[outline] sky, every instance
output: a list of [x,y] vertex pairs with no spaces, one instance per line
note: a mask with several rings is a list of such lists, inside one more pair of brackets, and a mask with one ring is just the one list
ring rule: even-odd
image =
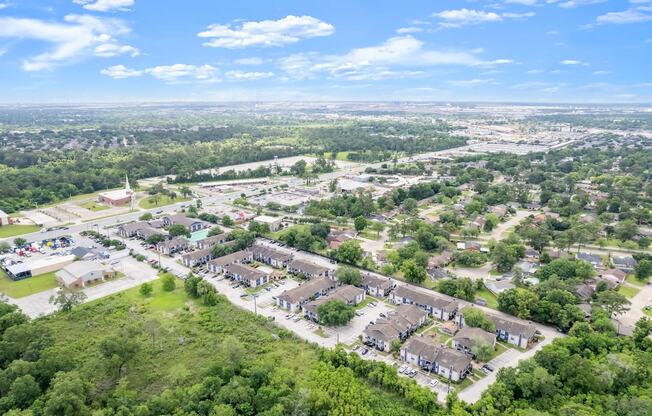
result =
[[334,101],[341,100],[545,102],[580,103],[652,103],[652,0],[459,0],[455,1],[383,0],[221,0],[0,0],[0,103],[61,102],[200,101]]

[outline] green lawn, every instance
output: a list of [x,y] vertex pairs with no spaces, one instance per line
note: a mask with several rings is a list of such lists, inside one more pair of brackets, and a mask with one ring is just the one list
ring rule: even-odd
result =
[[631,298],[635,296],[640,290],[640,289],[629,286],[621,285],[618,290],[618,292],[628,298]]
[[102,204],[99,203],[95,201],[88,201],[79,205],[79,206],[87,209],[94,212],[105,210],[110,208],[109,206]]
[[368,295],[367,294],[364,301],[355,306],[356,309],[361,309],[365,307],[371,303],[371,302],[376,301],[377,303],[380,302],[379,300],[375,298]]
[[35,225],[25,225],[13,224],[9,225],[0,226],[0,238],[4,238],[18,236],[39,231],[41,229]]
[[150,209],[170,205],[175,203],[182,202],[190,201],[190,199],[179,196],[173,199],[170,198],[166,195],[161,195],[157,203],[151,202],[149,195],[140,200],[139,207],[145,209]]
[[493,309],[497,309],[498,307],[498,302],[496,296],[487,289],[483,287],[483,289],[477,292],[476,293],[476,297],[484,299],[487,303],[486,307],[489,307]]
[[627,282],[633,285],[642,287],[646,285],[648,282],[648,280],[646,280],[642,281],[636,278],[635,275],[631,274],[626,277],[626,282]]
[[23,297],[57,287],[57,284],[54,272],[49,273],[17,281],[13,281],[6,275],[4,271],[0,270],[0,292],[3,293],[12,298],[19,298]]

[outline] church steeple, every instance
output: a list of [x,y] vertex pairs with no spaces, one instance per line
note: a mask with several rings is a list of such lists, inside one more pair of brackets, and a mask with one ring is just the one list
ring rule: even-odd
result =
[[128,176],[126,173],[125,178],[125,191],[131,191],[130,185],[129,183]]

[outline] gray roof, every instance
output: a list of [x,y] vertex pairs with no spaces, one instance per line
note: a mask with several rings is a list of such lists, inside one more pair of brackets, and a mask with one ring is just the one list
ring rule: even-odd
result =
[[194,218],[190,218],[184,215],[179,214],[175,214],[169,216],[163,217],[168,219],[172,224],[177,225],[182,225],[186,227],[189,227],[196,223],[200,223],[203,225],[209,224],[202,220]]
[[393,282],[389,279],[368,273],[362,273],[362,282],[363,286],[374,287],[383,289],[387,289],[393,287]]
[[182,237],[178,236],[175,237],[171,239],[162,241],[157,244],[158,247],[166,247],[170,248],[189,244],[188,240]]
[[248,280],[254,280],[265,277],[267,274],[264,272],[255,268],[245,265],[237,263],[232,263],[224,267],[225,271],[231,273],[239,275]]
[[590,263],[596,263],[601,264],[602,262],[602,258],[598,255],[590,253],[587,253],[581,252],[576,254],[576,258],[579,259],[586,261]]
[[222,233],[220,234],[214,235],[197,241],[197,244],[206,245],[213,245],[218,244],[223,241],[227,240],[228,233]]
[[455,310],[458,304],[453,298],[443,297],[445,296],[432,293],[425,293],[412,288],[409,286],[400,286],[394,290],[395,295],[404,298],[409,299],[413,302],[423,305],[427,305],[435,309],[443,309],[449,311]]
[[325,277],[321,277],[306,282],[303,284],[291,290],[283,292],[278,298],[285,301],[292,303],[292,304],[306,301],[317,294],[327,290],[331,289],[335,286],[335,282]]
[[532,338],[536,331],[536,327],[531,323],[522,322],[493,315],[488,315],[494,324],[497,331],[504,331],[510,334],[521,335],[528,339]]
[[296,269],[309,274],[321,274],[329,271],[330,269],[327,267],[300,259],[294,259],[288,264],[288,268]]
[[185,259],[196,260],[212,254],[212,247],[209,247],[209,248],[197,250],[191,252],[183,255],[182,258]]
[[364,332],[367,336],[387,342],[389,342],[394,339],[398,339],[400,334],[399,330],[395,326],[388,322],[383,321],[371,324],[370,324],[365,328]]
[[472,349],[479,340],[487,343],[492,346],[496,338],[496,335],[479,328],[470,327],[466,326],[459,331],[453,338],[454,341],[470,349]]
[[420,337],[412,337],[402,348],[411,354],[417,355],[432,363],[436,363],[441,367],[452,369],[457,372],[465,370],[471,363],[471,358],[465,354],[459,352],[455,350],[443,347],[428,339]]
[[277,261],[283,262],[291,260],[293,256],[289,253],[270,247],[263,245],[255,244],[249,249],[255,256],[268,257]]
[[247,250],[242,250],[237,252],[236,252],[214,259],[209,262],[209,264],[217,266],[223,266],[227,264],[235,263],[239,263],[249,258],[250,254]]

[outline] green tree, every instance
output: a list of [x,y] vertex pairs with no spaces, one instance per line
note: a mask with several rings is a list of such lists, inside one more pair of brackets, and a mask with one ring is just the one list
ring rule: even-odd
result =
[[642,259],[635,265],[634,271],[635,277],[639,280],[643,281],[648,279],[652,274],[652,260]]
[[28,241],[23,238],[15,238],[13,241],[13,242],[16,247],[20,247],[24,246],[27,242]]
[[41,393],[40,387],[35,379],[32,375],[28,374],[16,378],[11,385],[9,393],[9,396],[12,400],[15,406],[21,408],[27,408],[38,398]]
[[152,294],[153,291],[153,287],[151,283],[144,282],[139,288],[139,292],[142,296],[146,297]]
[[87,398],[88,387],[78,372],[60,372],[55,375],[44,401],[43,411],[43,415],[48,416],[84,416],[90,414],[89,410],[86,404]]
[[143,214],[139,217],[140,222],[141,221],[148,221],[153,219],[153,215],[151,213],[148,212]]
[[87,298],[86,294],[82,291],[76,291],[68,289],[59,289],[56,294],[51,296],[49,300],[49,303],[57,306],[60,311],[65,312],[69,312],[75,307],[83,303]]
[[404,261],[401,269],[404,277],[406,281],[413,283],[421,284],[425,281],[427,277],[427,273],[424,267],[419,266],[413,259],[409,259]]
[[342,266],[337,269],[336,274],[337,279],[341,284],[345,284],[350,285],[359,286],[362,284],[362,280],[360,272],[357,268],[346,266]]
[[339,300],[330,300],[318,306],[317,310],[320,322],[329,326],[344,326],[355,316],[355,308]]
[[230,227],[234,225],[234,221],[232,220],[230,216],[226,215],[222,218],[222,225],[227,226],[225,227]]
[[161,277],[162,289],[167,292],[170,292],[175,290],[176,286],[176,279],[173,274],[168,274],[166,273]]
[[356,230],[356,231],[361,232],[367,227],[368,223],[367,219],[363,216],[359,216],[354,219],[354,226]]
[[117,380],[121,378],[126,364],[135,357],[140,348],[140,346],[136,336],[138,331],[133,327],[129,326],[120,330],[116,333],[106,337],[100,342],[99,347],[102,356],[107,360],[107,364],[114,372],[114,379]]
[[495,332],[495,326],[493,322],[486,315],[480,308],[467,307],[462,310],[465,325],[471,327],[475,327],[480,328],[488,332],[493,333]]
[[347,240],[340,245],[337,249],[337,257],[340,261],[345,262],[351,264],[355,264],[359,263],[362,259],[363,255],[363,251],[359,244],[359,242],[355,240]]
[[613,317],[621,314],[629,310],[629,306],[631,303],[625,296],[617,292],[613,291],[605,291],[598,294],[595,303],[604,309],[607,313],[609,317]]
[[184,226],[180,224],[176,224],[169,227],[168,230],[169,235],[174,237],[175,236],[185,236],[189,238],[190,238],[191,234],[189,230]]
[[494,352],[494,348],[488,342],[483,339],[472,339],[472,352],[477,360],[481,362],[485,362],[490,361],[492,357]]
[[416,213],[418,209],[418,203],[416,199],[412,198],[407,198],[403,203],[403,211],[407,213],[408,214],[412,215],[416,214]]

